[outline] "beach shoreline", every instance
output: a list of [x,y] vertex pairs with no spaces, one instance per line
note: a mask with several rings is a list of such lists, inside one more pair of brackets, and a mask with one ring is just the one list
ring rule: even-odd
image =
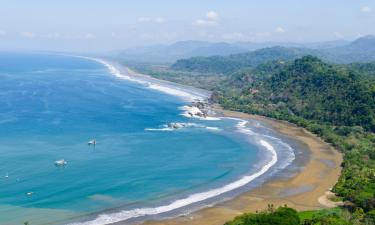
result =
[[[318,209],[333,205],[329,203],[324,206],[318,202],[330,201],[325,198],[321,201],[326,193],[330,190],[337,181],[341,171],[340,165],[342,161],[342,155],[337,151],[314,135],[305,130],[287,122],[279,121],[264,117],[226,110],[222,109],[219,105],[210,105],[209,108],[220,117],[232,118],[236,118],[243,121],[252,120],[260,121],[280,134],[307,146],[309,159],[306,165],[298,165],[300,170],[294,174],[286,177],[271,176],[263,183],[251,190],[238,195],[232,199],[218,203],[213,206],[205,207],[181,216],[176,215],[167,220],[165,217],[149,218],[147,222],[139,221],[137,223],[157,225],[162,224],[222,224],[238,215],[244,212],[252,212],[265,209],[268,204],[272,204],[276,207],[286,205],[301,210]],[[186,102],[205,101],[209,98],[210,92],[154,78],[148,75],[139,74],[122,65],[117,62],[93,59],[103,64],[117,77],[123,79],[143,84],[149,88],[164,92],[184,98],[189,100]],[[115,224],[128,224],[130,221],[119,221]],[[195,99],[194,96],[200,96]],[[303,154],[307,155],[307,151]]]
[[[218,204],[214,206],[201,209],[186,216],[182,216],[174,218],[157,221],[147,221],[141,224],[148,225],[170,225],[174,224],[205,225],[221,225],[237,216],[247,212],[254,212],[263,210],[267,208],[269,203],[277,207],[286,205],[299,211],[314,210],[333,207],[340,204],[338,203],[330,202],[326,197],[331,189],[337,182],[341,172],[342,154],[327,143],[305,129],[285,121],[281,121],[261,116],[226,110],[218,105],[212,106],[216,112],[224,116],[245,119],[252,119],[261,121],[282,134],[306,145],[308,150],[311,155],[308,161],[299,172],[286,178],[272,177],[267,181],[259,186],[232,199]],[[289,194],[284,193],[289,192]]]

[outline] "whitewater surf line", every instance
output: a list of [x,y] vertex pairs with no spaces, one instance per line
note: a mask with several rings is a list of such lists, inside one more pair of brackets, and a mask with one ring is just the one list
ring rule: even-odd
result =
[[[205,94],[192,91],[183,90],[183,88],[176,87],[177,84],[171,83],[166,81],[162,81],[145,75],[134,76],[130,75],[125,75],[118,69],[115,66],[104,60],[96,58],[84,57],[84,58],[98,62],[102,64],[107,67],[111,74],[115,75],[117,78],[130,81],[144,85],[149,88],[171,95],[176,96],[182,98],[187,101],[191,102],[197,100],[201,101],[206,99],[210,96],[205,95]],[[131,69],[125,68],[129,71]]]
[[[185,198],[178,199],[168,204],[155,207],[151,207],[137,208],[129,210],[124,210],[113,213],[106,213],[100,214],[95,218],[88,221],[72,223],[69,225],[99,225],[115,223],[145,216],[150,216],[168,212],[216,197],[223,194],[237,189],[246,185],[258,177],[264,174],[273,166],[278,162],[277,152],[273,146],[258,134],[245,127],[248,121],[236,118],[232,118],[228,117],[228,119],[234,119],[239,121],[236,126],[238,132],[252,136],[257,136],[258,138],[257,142],[261,146],[268,152],[271,153],[271,159],[256,172],[252,174],[243,176],[243,177],[233,182],[218,188],[213,189],[203,192],[192,194]],[[122,75],[120,71],[112,65],[102,60],[93,58],[87,58],[101,63],[107,67],[113,75],[119,78],[130,80],[140,83],[147,84],[149,87],[149,83],[141,80],[137,80],[125,75]],[[182,97],[188,97],[192,99],[196,99],[196,96],[186,92],[183,94],[181,90],[174,91],[169,87],[166,89],[160,88],[165,91],[165,93]],[[288,145],[279,139],[277,140],[286,145]]]
[[185,198],[180,199],[176,200],[169,204],[152,208],[139,208],[130,210],[126,210],[115,213],[106,214],[102,214],[93,220],[89,221],[76,223],[72,223],[71,225],[96,225],[109,224],[127,220],[133,218],[145,216],[155,215],[171,211],[177,209],[199,202],[212,198],[241,187],[249,183],[258,177],[265,173],[274,165],[275,165],[278,159],[277,154],[273,146],[264,139],[259,140],[259,144],[272,154],[271,160],[265,165],[257,172],[248,176],[244,176],[240,179],[236,181],[219,188],[209,190],[209,191],[193,194]]

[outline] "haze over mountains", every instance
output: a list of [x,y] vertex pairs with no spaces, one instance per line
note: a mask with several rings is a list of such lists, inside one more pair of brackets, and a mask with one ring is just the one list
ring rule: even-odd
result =
[[175,61],[179,59],[192,57],[197,56],[201,56],[226,55],[235,54],[243,52],[248,51],[246,48],[232,44],[222,42],[218,43],[214,43],[202,41],[182,41],[169,45],[156,45],[143,47],[139,47],[127,49],[121,52],[120,53],[121,58],[125,60],[145,62],[166,63],[170,63]]
[[223,74],[228,73],[232,73],[240,69],[253,67],[272,61],[290,61],[308,55],[316,56],[329,63],[344,64],[359,62],[370,62],[375,61],[375,37],[371,36],[365,36],[367,37],[360,38],[350,43],[345,45],[327,48],[306,48],[284,47],[279,46],[261,49],[249,52],[234,54],[227,56],[194,57],[179,60],[171,66],[172,69],[177,70],[196,72],[215,73],[219,73]]
[[343,63],[362,62],[366,62],[375,61],[375,36],[368,35],[370,36],[365,36],[358,39],[346,45],[341,46],[334,48],[330,48],[321,50],[322,58],[330,61],[336,63]]
[[[157,45],[132,48],[121,51],[119,55],[123,60],[130,61],[144,62],[161,63],[172,63],[180,59],[184,59],[192,57],[198,57],[223,56],[236,57],[235,54],[243,54],[240,56],[249,56],[245,54],[258,54],[254,53],[250,53],[258,50],[263,51],[274,51],[280,55],[280,51],[285,51],[285,54],[294,57],[279,59],[293,59],[308,54],[314,55],[330,62],[338,63],[366,62],[375,60],[375,36],[368,35],[351,42],[343,40],[302,44],[298,43],[280,43],[272,42],[258,43],[246,42],[226,43],[224,42],[214,43],[202,41],[183,41],[168,45]],[[268,50],[263,50],[265,48]]]

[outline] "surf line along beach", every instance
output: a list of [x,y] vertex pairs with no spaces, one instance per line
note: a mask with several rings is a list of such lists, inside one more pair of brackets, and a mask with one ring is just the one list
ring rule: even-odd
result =
[[[279,179],[274,178],[249,192],[240,195],[231,200],[193,212],[186,216],[178,216],[172,219],[145,222],[145,224],[221,224],[244,212],[260,210],[266,208],[268,203],[277,206],[286,204],[299,210],[315,209],[324,207],[317,200],[336,183],[340,173],[340,164],[343,157],[335,150],[315,136],[302,129],[290,124],[257,116],[224,110],[215,105],[214,112],[224,117],[236,118],[246,124],[246,120],[258,120],[268,125],[277,131],[307,146],[306,154],[310,154],[309,159],[302,169],[290,177]],[[277,155],[273,146],[264,140],[260,140],[259,144],[271,154],[270,161],[259,170],[251,175],[247,175],[236,181],[222,187],[195,194],[183,199],[179,199],[169,204],[151,208],[142,208],[106,214],[100,214],[92,220],[74,224],[108,224],[113,223],[128,224],[127,220],[139,217],[156,215],[172,211],[232,191],[245,185],[267,172],[277,161]],[[137,74],[130,70],[118,64],[99,59],[87,58],[104,64],[116,77],[136,82],[157,90],[184,98],[191,101],[202,101],[210,94],[206,91],[155,79],[146,75]],[[213,119],[218,118],[207,115],[207,119]]]
[[170,225],[174,224],[205,225],[221,225],[239,215],[245,212],[255,212],[267,208],[268,204],[273,204],[275,207],[287,205],[301,211],[326,208],[335,206],[335,204],[326,199],[326,192],[334,186],[340,176],[341,170],[342,154],[313,134],[305,130],[287,122],[279,121],[260,116],[225,110],[219,106],[215,106],[216,110],[226,116],[248,119],[255,119],[266,123],[279,132],[305,144],[311,155],[306,164],[302,166],[301,170],[292,176],[287,178],[275,179],[270,180],[250,191],[240,195],[233,199],[207,208],[202,209],[189,215],[160,221],[150,221],[143,223],[146,225]]

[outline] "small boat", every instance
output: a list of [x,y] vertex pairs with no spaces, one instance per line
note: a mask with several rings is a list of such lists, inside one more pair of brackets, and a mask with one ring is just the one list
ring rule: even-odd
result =
[[6,172],[5,178],[9,178],[9,174],[7,173]]
[[67,162],[63,159],[55,161],[55,165],[58,166],[63,166],[67,165]]
[[31,196],[35,193],[31,192],[27,192],[26,195],[30,197]]
[[88,141],[88,143],[89,147],[90,145],[94,145],[95,147],[96,143],[96,140],[95,139]]

